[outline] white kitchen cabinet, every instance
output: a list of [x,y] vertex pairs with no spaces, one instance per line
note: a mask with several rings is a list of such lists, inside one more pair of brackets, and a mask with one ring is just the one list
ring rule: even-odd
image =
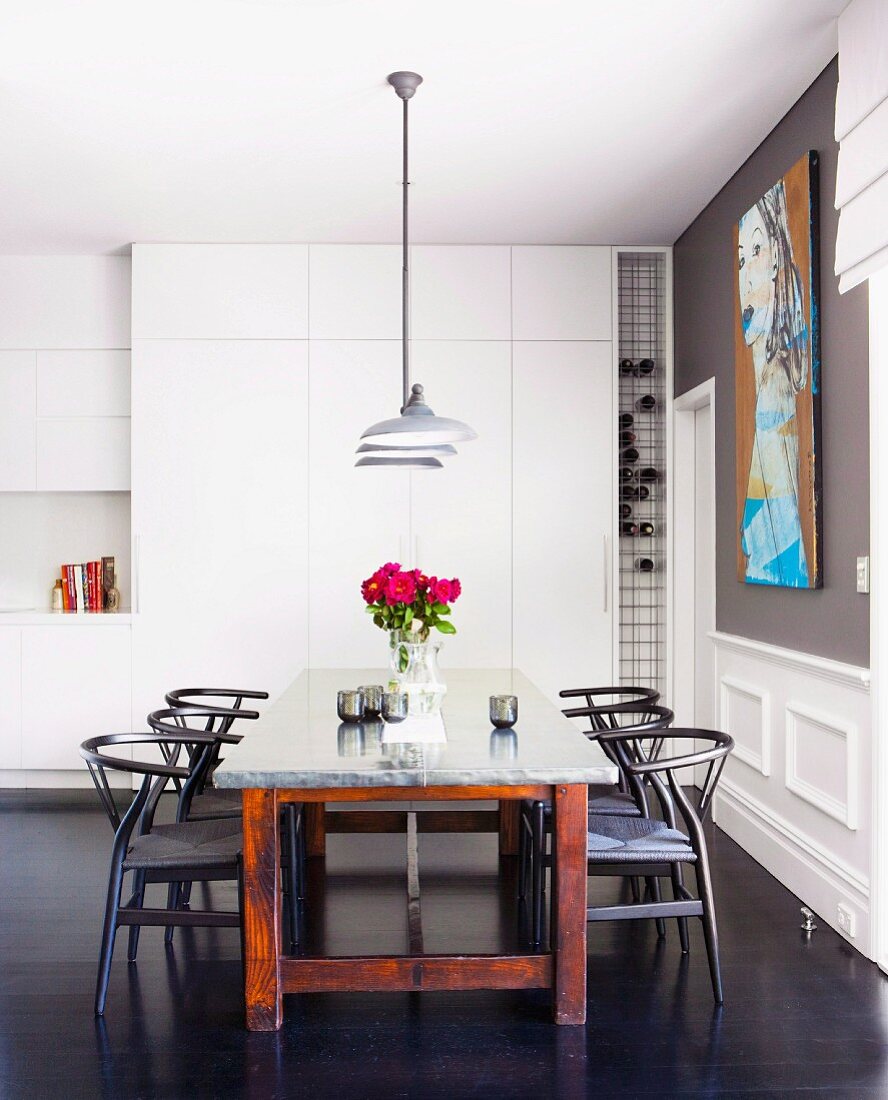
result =
[[131,694],[130,626],[101,624],[94,626],[77,623],[67,628],[54,625],[22,627],[21,632],[21,768],[71,770],[85,767],[78,753],[79,744],[88,737],[126,731],[130,728]]
[[41,417],[130,417],[130,353],[128,349],[69,350],[37,351],[37,387],[36,416]]
[[21,767],[22,684],[21,679],[21,629],[17,627],[0,627],[0,698],[2,702],[0,709],[0,769],[17,769]]
[[0,350],[0,491],[20,491],[33,490],[36,486],[36,446],[35,423],[36,391],[36,359],[34,351],[12,350]]
[[387,653],[385,635],[369,620],[360,593],[360,582],[385,562],[398,560],[409,532],[410,474],[402,470],[354,467],[361,432],[374,422],[396,415],[400,404],[400,343],[396,341],[312,341],[309,401],[311,424],[311,444],[309,460],[310,509],[309,612],[310,661],[311,667],[372,667],[384,662]]
[[133,245],[133,338],[194,339],[305,339],[308,334],[308,245],[291,244],[158,244]]
[[416,245],[411,247],[411,310],[413,339],[480,340],[509,340],[511,336],[510,273],[510,248],[506,246],[474,245]]
[[515,340],[581,340],[610,341],[612,336],[612,248],[605,246],[565,246],[534,245],[512,247],[512,292],[513,336]]
[[307,348],[304,341],[134,340],[132,363],[133,417],[132,527],[134,540],[133,723],[143,729],[145,713],[163,704],[163,693],[182,686],[240,686],[277,693],[307,664],[308,564],[307,442],[308,438]]
[[98,417],[38,419],[36,433],[37,455],[37,489],[47,491],[124,491],[130,489],[130,419],[126,417]]
[[464,588],[451,614],[458,633],[453,636],[436,635],[445,643],[440,657],[444,667],[510,667],[512,663],[512,505],[511,344],[507,341],[425,341],[414,344],[414,378],[426,386],[429,403],[436,413],[466,421],[478,434],[477,440],[457,445],[458,456],[445,460],[445,469],[411,474],[412,529],[415,536],[419,566],[428,573],[459,578]]
[[614,414],[612,345],[608,342],[551,342],[517,342],[513,345],[514,427],[514,662],[553,700],[560,688],[609,683],[612,675],[612,580],[609,575],[614,499],[613,418]]
[[338,340],[399,339],[401,334],[401,279],[402,263],[400,246],[389,244],[370,245],[310,245],[309,260],[309,298],[310,304],[309,335],[312,340]]

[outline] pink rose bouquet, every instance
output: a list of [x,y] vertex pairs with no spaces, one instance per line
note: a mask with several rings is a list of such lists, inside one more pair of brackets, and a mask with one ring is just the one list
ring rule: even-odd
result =
[[419,570],[402,570],[400,563],[387,563],[379,568],[361,584],[361,594],[375,625],[387,631],[399,630],[414,635],[417,642],[425,641],[433,627],[443,634],[455,635],[456,629],[450,619],[451,605],[461,594],[461,584],[457,578],[448,579],[427,576]]

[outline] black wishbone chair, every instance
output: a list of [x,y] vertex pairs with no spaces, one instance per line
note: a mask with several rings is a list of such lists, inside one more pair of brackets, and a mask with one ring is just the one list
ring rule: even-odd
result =
[[[227,927],[240,927],[240,912],[144,908],[145,884],[183,880],[206,881],[240,880],[241,827],[238,821],[179,822],[167,825],[155,825],[153,819],[161,793],[171,779],[187,783],[196,765],[179,766],[177,760],[188,744],[197,760],[211,751],[217,738],[229,735],[190,730],[162,737],[155,733],[129,733],[105,735],[89,739],[80,746],[80,753],[86,762],[100,798],[115,831],[108,884],[95,999],[96,1015],[104,1013],[117,927],[130,926],[129,962],[134,960],[138,942],[138,931],[142,925],[171,927],[177,925]],[[117,810],[106,772],[117,771],[143,776],[142,783],[122,817]],[[157,761],[118,758],[105,750],[119,746],[160,749],[165,759]],[[125,873],[133,871],[133,893],[127,902],[120,904]]]
[[[678,742],[691,742],[691,752],[681,756],[653,759],[644,744],[657,734],[625,730],[602,732],[600,741],[614,749],[630,779],[648,781],[660,793],[665,775],[669,797],[661,797],[665,821],[648,817],[628,818],[596,816],[590,820],[587,836],[587,862],[589,874],[652,877],[667,874],[672,878],[674,900],[665,901],[655,898],[642,904],[593,906],[587,908],[587,921],[594,921],[677,917],[680,922],[697,915],[702,921],[715,1002],[723,1003],[715,910],[707,848],[702,824],[708,813],[727,757],[733,748],[733,739],[726,733],[692,729],[669,729],[668,738]],[[701,791],[699,807],[696,811],[676,775],[677,771],[705,764],[709,765]],[[686,889],[680,875],[681,864],[693,865],[698,886],[696,898]],[[672,806],[677,807],[688,834],[678,831]],[[693,741],[706,741],[710,746],[699,751],[694,748]],[[687,952],[686,934],[682,942],[682,951]]]
[[[238,689],[190,688],[170,692],[165,697],[169,707],[147,716],[150,727],[160,733],[174,729],[187,730],[196,719],[207,717],[205,728],[229,735],[228,742],[219,741],[213,751],[205,757],[179,795],[176,821],[242,819],[242,793],[240,789],[211,788],[212,774],[219,762],[222,743],[238,743],[243,737],[232,732],[233,723],[240,718],[257,719],[258,711],[240,709],[243,699],[268,699],[268,693]],[[306,848],[303,808],[301,804],[287,803],[282,809],[283,840],[283,861],[287,871],[288,925],[291,948],[299,943],[299,904],[304,897]],[[186,882],[179,888],[171,884],[170,903],[187,904],[190,896],[190,884]],[[231,708],[212,706],[196,701],[210,698],[236,700]],[[167,942],[171,942],[173,930],[167,929]]]
[[[540,945],[542,934],[542,921],[545,887],[545,868],[550,861],[547,856],[547,835],[551,830],[551,804],[543,801],[522,802],[519,829],[519,868],[518,891],[521,898],[526,896],[529,876],[531,883],[531,938],[535,947]],[[669,708],[646,701],[651,693],[648,689],[626,688],[624,694],[637,692],[639,701],[624,702],[564,710],[568,717],[588,717],[592,728],[584,733],[589,740],[600,740],[603,731],[618,729],[645,731],[665,730],[674,721],[674,714]],[[588,790],[590,816],[597,814],[632,817],[649,816],[649,806],[644,782],[627,776],[615,750],[600,741],[607,756],[618,767],[619,781],[617,785],[590,784]],[[582,689],[584,693],[616,694],[617,688]],[[659,896],[659,884],[655,878],[648,882],[648,889],[655,897]],[[630,881],[634,900],[639,900],[639,888],[634,876]],[[654,755],[660,751],[663,742],[661,737],[653,742]],[[665,935],[665,923],[660,919],[657,924],[659,935]]]

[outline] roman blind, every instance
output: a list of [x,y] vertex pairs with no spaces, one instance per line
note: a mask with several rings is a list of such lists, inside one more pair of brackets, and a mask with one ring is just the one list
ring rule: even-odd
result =
[[835,266],[841,292],[845,292],[888,263],[888,2],[884,0],[852,0],[838,20],[839,64],[840,73],[836,104],[835,137],[840,144],[835,204],[840,213]]

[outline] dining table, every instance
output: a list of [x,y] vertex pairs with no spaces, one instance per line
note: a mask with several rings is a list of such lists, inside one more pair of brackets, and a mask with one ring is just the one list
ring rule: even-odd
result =
[[[596,741],[589,739],[518,669],[447,669],[447,690],[439,714],[408,718],[401,723],[339,723],[336,691],[389,680],[379,669],[309,669],[301,671],[237,745],[229,746],[213,777],[217,787],[241,789],[243,806],[242,908],[246,1025],[249,1030],[272,1031],[283,1025],[283,994],[340,991],[400,991],[550,989],[554,1023],[580,1025],[586,1018],[586,883],[587,785],[616,783],[617,770]],[[491,802],[495,811],[464,811],[469,829],[482,828],[482,817],[494,818],[501,858],[517,855],[521,800],[548,801],[552,808],[552,914],[548,950],[493,954],[428,954],[423,952],[415,832],[458,828],[455,810],[411,809],[416,803]],[[373,830],[372,813],[408,834],[407,876],[410,937],[407,953],[338,957],[283,951],[280,809],[287,803],[302,804],[308,860],[324,860],[328,830]],[[489,696],[508,693],[518,697],[518,719],[512,729],[493,729],[488,716]],[[405,804],[408,812],[361,810],[349,826],[345,813],[328,811],[329,804]],[[426,828],[426,814],[439,823]]]

